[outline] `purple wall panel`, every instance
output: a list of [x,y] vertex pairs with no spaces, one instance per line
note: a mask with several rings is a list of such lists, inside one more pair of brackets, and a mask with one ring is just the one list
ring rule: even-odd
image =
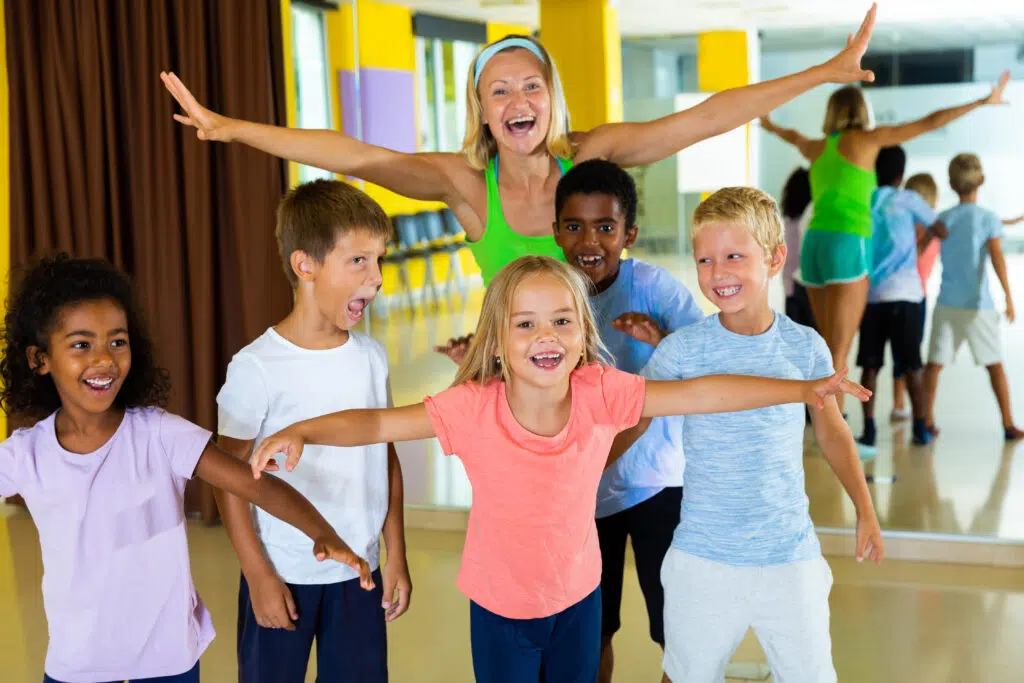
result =
[[[369,143],[404,152],[417,152],[414,73],[400,70],[365,68],[360,71],[362,123],[362,139]],[[340,74],[340,86],[343,127],[345,133],[355,136],[356,130],[355,110],[352,104],[355,100],[355,80],[353,71],[342,70]]]

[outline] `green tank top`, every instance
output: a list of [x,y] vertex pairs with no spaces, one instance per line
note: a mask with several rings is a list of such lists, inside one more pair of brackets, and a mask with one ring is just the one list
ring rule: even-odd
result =
[[[517,258],[527,255],[539,255],[548,256],[564,262],[565,258],[553,235],[537,236],[525,236],[513,231],[505,219],[501,204],[498,185],[497,156],[485,168],[485,177],[487,185],[487,219],[483,236],[477,241],[467,243],[481,271],[485,288],[501,268]],[[572,160],[559,158],[558,162],[563,176],[572,166]]]
[[816,230],[847,233],[870,239],[872,233],[871,196],[877,185],[875,173],[856,166],[841,156],[838,147],[840,133],[835,133],[827,138],[823,152],[811,165],[809,172],[813,205],[813,214],[807,230]]

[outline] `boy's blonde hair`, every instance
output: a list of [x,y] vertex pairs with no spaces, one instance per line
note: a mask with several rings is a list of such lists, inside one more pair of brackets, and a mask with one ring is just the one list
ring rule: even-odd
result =
[[905,189],[915,191],[933,208],[937,206],[938,193],[938,189],[935,179],[928,173],[921,173],[911,176],[905,183]]
[[982,185],[984,177],[980,159],[977,155],[969,153],[962,153],[955,156],[949,164],[949,178],[952,189],[959,194],[968,194],[976,190]]
[[340,237],[354,230],[364,230],[387,241],[391,237],[392,226],[391,221],[380,205],[358,188],[338,180],[319,179],[296,186],[279,202],[275,234],[283,267],[293,289],[298,286],[298,278],[291,266],[291,255],[296,251],[303,251],[321,265]]
[[[484,113],[482,101],[474,76],[476,63],[482,53],[490,46],[501,41],[495,41],[489,45],[482,47],[471,63],[467,77],[467,107],[465,133],[461,153],[472,168],[483,171],[497,152],[497,142],[484,120]],[[518,35],[502,37],[530,40],[543,56],[543,73],[550,95],[550,122],[545,141],[548,152],[557,158],[573,158],[575,149],[569,139],[570,127],[569,112],[558,71],[549,53],[539,41],[529,36]],[[513,50],[526,48],[511,46],[498,53]]]
[[764,250],[769,261],[778,248],[785,244],[784,227],[777,204],[774,199],[762,191],[751,187],[727,187],[717,191],[701,202],[694,212],[691,229],[691,239],[695,238],[702,228],[713,222],[739,223],[746,227],[760,247]]
[[546,256],[524,256],[513,261],[500,270],[486,290],[475,335],[465,358],[458,371],[454,383],[476,382],[483,385],[497,378],[508,383],[510,379],[507,352],[508,337],[515,294],[524,281],[537,275],[548,275],[560,281],[571,293],[584,338],[581,365],[596,361],[601,363],[606,356],[589,303],[588,287],[583,277],[570,266]]
[[853,129],[867,129],[871,127],[871,112],[862,90],[855,86],[845,86],[833,92],[828,101],[823,126],[823,133],[828,136],[838,132],[842,132]]

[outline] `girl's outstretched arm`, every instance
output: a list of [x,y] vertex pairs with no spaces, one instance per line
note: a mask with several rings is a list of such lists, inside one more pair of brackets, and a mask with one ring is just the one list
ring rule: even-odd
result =
[[263,471],[275,471],[279,468],[271,459],[280,453],[286,456],[285,470],[292,471],[298,463],[305,444],[347,447],[425,439],[436,436],[433,425],[429,418],[425,404],[420,403],[413,405],[394,408],[349,410],[337,412],[297,423],[267,438],[256,448],[251,459],[252,475],[258,479]]
[[766,116],[760,119],[760,124],[763,130],[775,135],[785,142],[795,147],[805,159],[812,163],[820,156],[824,149],[825,140],[808,138],[796,130],[787,128],[775,124]]
[[829,377],[817,380],[790,380],[738,375],[711,375],[693,379],[667,381],[647,380],[643,417],[734,412],[790,403],[806,403],[815,408],[823,408],[826,397],[846,393],[864,402],[872,394],[863,387],[846,379],[847,368]]
[[360,573],[360,585],[366,590],[374,589],[374,584],[369,566],[363,558],[358,557],[305,497],[288,484],[273,476],[257,481],[250,474],[249,468],[237,458],[227,453],[211,442],[206,446],[196,466],[195,476],[207,482],[216,489],[226,491],[252,503],[303,532],[314,541],[313,552],[318,560],[332,560],[351,566]]
[[781,78],[720,92],[691,108],[650,122],[605,124],[579,136],[578,161],[590,158],[603,158],[625,167],[646,165],[661,160],[699,141],[722,134],[738,126],[767,115],[776,108],[815,87],[827,83],[847,83],[874,80],[873,72],[862,69],[860,62],[867,48],[875,21],[877,7],[873,4],[856,34],[849,37],[846,47],[829,61],[798,73]]
[[459,175],[459,169],[470,169],[461,158],[453,154],[408,154],[365,143],[337,131],[293,129],[234,119],[216,113],[202,106],[175,74],[163,72],[160,79],[185,113],[173,115],[176,120],[185,125],[194,127],[199,140],[242,143],[280,158],[363,179],[412,199],[458,203],[453,176]]
[[1002,74],[1000,79],[989,95],[973,102],[958,106],[936,111],[918,120],[898,125],[881,126],[869,131],[870,138],[879,148],[901,144],[921,135],[941,128],[982,106],[1004,104],[1008,103],[1002,97],[1010,77],[1010,72],[1006,71]]

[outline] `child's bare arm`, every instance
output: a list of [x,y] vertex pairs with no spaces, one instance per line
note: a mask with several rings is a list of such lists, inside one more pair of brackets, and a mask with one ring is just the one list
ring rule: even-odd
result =
[[388,454],[389,506],[382,532],[387,552],[387,562],[383,570],[385,621],[393,621],[406,612],[410,603],[412,586],[407,563],[404,527],[404,488],[400,463],[394,444],[388,443]]
[[859,385],[844,378],[848,371],[844,369],[828,378],[813,381],[789,380],[750,376],[728,375],[711,375],[693,379],[668,381],[648,380],[642,416],[646,418],[677,415],[735,412],[791,403],[807,403],[816,407],[822,407],[826,398],[841,393],[848,393],[862,401],[867,400],[871,393]]
[[1007,219],[1003,219],[1002,222],[1004,226],[1010,226],[1018,224],[1024,221],[1024,214],[1015,218]]
[[287,457],[286,468],[290,472],[297,465],[305,444],[351,447],[382,443],[418,440],[435,437],[434,429],[424,403],[395,408],[348,410],[329,414],[297,423],[264,440],[255,451],[251,459],[252,474],[258,479],[262,471],[275,471],[278,467],[270,459],[282,452]]
[[854,504],[857,517],[856,544],[856,559],[861,562],[865,557],[879,564],[884,556],[884,546],[879,525],[853,436],[834,399],[829,397],[824,408],[812,412],[812,421],[817,442],[830,466]]
[[[258,624],[264,628],[295,630],[294,622],[298,616],[291,592],[277,574],[264,552],[253,523],[248,501],[224,490],[213,489],[230,540],[237,556],[244,576],[249,585],[254,613]],[[218,435],[218,445],[226,452],[243,462],[247,461],[254,445],[254,440],[240,440]]]
[[948,229],[942,221],[936,220],[931,226],[925,227],[918,225],[916,226],[918,239],[917,244],[917,250],[919,255],[925,251],[932,240],[935,239],[943,240],[947,238],[949,234]]
[[643,418],[636,426],[624,430],[618,434],[613,442],[608,458],[606,462],[605,469],[611,467],[617,459],[627,452],[632,446],[647,430],[651,422],[651,418]]
[[1007,310],[1006,313],[1007,319],[1012,323],[1015,319],[1015,313],[1012,295],[1008,278],[1005,257],[1001,245],[1001,238],[995,237],[988,240],[988,247],[993,267],[1005,293]]
[[207,445],[196,466],[195,475],[215,488],[224,490],[255,504],[270,514],[297,528],[314,541],[314,553],[318,560],[331,559],[355,568],[360,574],[360,584],[367,591],[374,587],[369,566],[365,560],[354,553],[308,500],[288,484],[273,476],[257,479],[252,476],[249,466],[211,442]]

